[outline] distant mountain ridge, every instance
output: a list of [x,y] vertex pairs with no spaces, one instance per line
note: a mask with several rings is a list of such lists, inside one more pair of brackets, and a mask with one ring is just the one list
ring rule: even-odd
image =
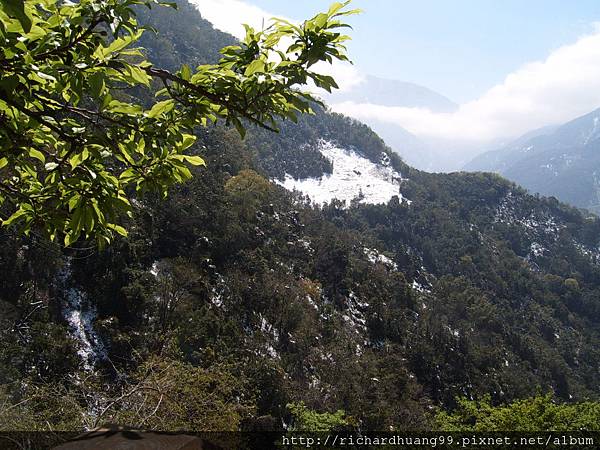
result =
[[518,138],[499,148],[487,151],[476,156],[463,167],[468,171],[481,171],[492,170],[489,168],[494,168],[493,171],[498,173],[513,161],[506,156],[522,150],[529,145],[529,141],[538,137],[553,133],[559,126],[549,126],[537,129],[528,132]]
[[463,168],[469,171],[491,171],[496,172],[520,184],[532,192],[554,197],[578,207],[600,213],[600,108],[558,127],[549,127],[529,133],[501,149],[479,155]]
[[357,103],[370,103],[385,106],[416,107],[420,107],[427,108],[435,112],[454,112],[458,107],[458,105],[446,97],[426,87],[414,83],[396,80],[385,79],[370,75],[367,75],[364,81],[358,84],[351,89],[336,93],[332,95],[330,101],[337,102],[351,101]]

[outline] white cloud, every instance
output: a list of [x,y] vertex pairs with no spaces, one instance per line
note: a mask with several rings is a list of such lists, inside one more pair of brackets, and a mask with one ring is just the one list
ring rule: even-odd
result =
[[[241,0],[190,0],[199,10],[204,18],[211,22],[216,29],[229,33],[241,40],[245,35],[244,23],[258,29],[268,26],[270,19],[276,15]],[[312,69],[316,72],[331,75],[336,79],[341,90],[348,90],[358,85],[364,80],[364,76],[351,64],[336,61],[331,65],[324,62],[316,64]],[[278,15],[276,16],[297,24],[301,21]]]
[[600,30],[596,29],[594,34],[583,37],[573,44],[564,46],[552,52],[546,60],[531,63],[508,75],[502,83],[492,88],[479,98],[464,104],[454,113],[435,113],[423,108],[388,107],[372,104],[340,103],[332,106],[336,110],[367,122],[372,119],[398,124],[418,136],[430,138],[467,140],[481,142],[516,136],[533,129],[547,125],[561,123],[600,107]]
[[[241,40],[245,35],[245,31],[242,24],[246,23],[254,28],[261,29],[264,21],[265,26],[274,15],[267,12],[258,7],[239,0],[191,0],[192,3],[197,6],[203,17],[212,23],[215,28],[233,35]],[[288,18],[280,17],[288,20]]]

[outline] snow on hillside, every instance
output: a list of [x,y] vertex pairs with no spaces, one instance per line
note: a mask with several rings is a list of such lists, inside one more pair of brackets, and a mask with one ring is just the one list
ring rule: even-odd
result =
[[70,261],[58,275],[58,280],[65,290],[65,295],[62,313],[69,326],[71,335],[76,343],[77,348],[77,352],[82,361],[83,367],[85,371],[90,371],[94,369],[96,363],[107,358],[106,350],[101,339],[95,330],[93,325],[96,318],[96,309],[86,297],[85,293],[71,285],[71,274]]
[[523,227],[525,234],[534,239],[555,241],[558,239],[560,232],[566,226],[560,222],[548,211],[539,211],[529,210],[522,205],[523,198],[513,195],[513,191],[509,191],[499,205],[494,218],[494,222],[504,223]]
[[297,190],[307,195],[314,203],[323,204],[334,199],[344,200],[348,203],[357,197],[361,203],[377,204],[386,203],[394,196],[398,196],[400,200],[410,202],[402,197],[399,187],[402,176],[390,166],[389,157],[382,153],[381,164],[376,164],[352,150],[345,149],[335,146],[332,142],[320,141],[320,152],[333,163],[333,172],[318,178],[295,179],[287,173],[283,182],[276,180],[276,182],[289,190]]

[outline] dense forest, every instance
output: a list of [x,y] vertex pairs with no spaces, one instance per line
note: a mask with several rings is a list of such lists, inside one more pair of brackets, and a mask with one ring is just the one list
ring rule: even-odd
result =
[[[32,232],[28,238],[4,227],[0,232],[0,424],[2,430],[84,430],[110,422],[148,429],[175,430],[303,429],[323,423],[361,430],[502,429],[515,426],[507,417],[527,416],[527,408],[559,409],[564,420],[558,425],[550,420],[523,424],[523,429],[598,426],[600,339],[600,220],[549,198],[539,198],[496,175],[481,173],[430,174],[410,168],[365,125],[315,105],[316,113],[282,125],[278,134],[250,126],[243,141],[232,127],[217,125],[200,130],[194,150],[207,161],[188,183],[172,188],[167,199],[149,193],[137,199],[127,227],[131,232],[100,251],[92,242],[65,249]],[[333,201],[320,207],[298,192],[290,192],[272,182],[289,174],[297,178],[318,177],[331,172],[331,163],[318,151],[322,139],[353,150],[377,164],[384,154],[402,177],[401,196],[379,205]],[[139,21],[157,28],[157,34],[146,33],[140,42],[150,59],[169,69],[218,60],[220,48],[232,44],[235,39],[214,29],[190,3],[180,0],[178,9],[139,9]]]

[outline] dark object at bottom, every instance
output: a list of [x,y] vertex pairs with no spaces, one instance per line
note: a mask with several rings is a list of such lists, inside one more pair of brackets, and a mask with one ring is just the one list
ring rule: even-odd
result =
[[220,450],[223,448],[197,436],[181,434],[172,434],[156,432],[149,432],[134,430],[128,430],[121,427],[107,427],[85,433],[80,435],[66,443],[53,448],[56,450],[112,450],[116,449],[121,450]]

